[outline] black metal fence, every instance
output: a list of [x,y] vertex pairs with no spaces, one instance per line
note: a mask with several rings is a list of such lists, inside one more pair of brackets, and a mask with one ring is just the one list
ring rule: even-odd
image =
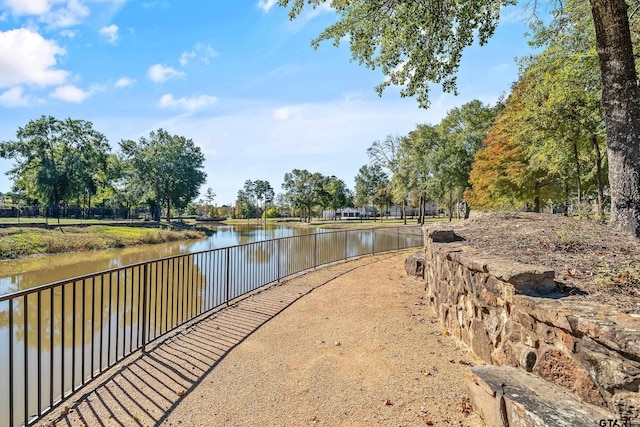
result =
[[62,206],[58,207],[52,206],[0,206],[0,218],[24,218],[25,220],[31,218],[60,218],[83,219],[108,219],[112,220],[137,219],[142,216],[150,218],[152,214],[146,209],[141,208],[131,209],[122,207],[117,208],[97,206],[89,209],[76,206]]
[[366,255],[421,246],[422,236],[420,227],[400,227],[341,231],[295,236],[176,256],[104,271],[9,294],[0,297],[0,427],[10,427],[32,424],[124,358],[177,327],[259,288],[296,273],[323,265]]

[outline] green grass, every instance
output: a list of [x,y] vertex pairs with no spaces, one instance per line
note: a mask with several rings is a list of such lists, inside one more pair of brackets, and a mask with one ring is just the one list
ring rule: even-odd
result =
[[50,229],[28,228],[30,227],[0,229],[0,259],[10,259],[23,257],[36,254],[46,254],[103,249],[116,248],[146,244],[152,244],[173,241],[204,238],[204,234],[196,231],[178,231],[162,230],[153,228],[97,225],[86,227],[69,227]]
[[[58,225],[58,218],[31,217],[23,217],[21,218],[0,218],[0,224],[43,224],[47,223],[50,225]],[[63,225],[80,224],[98,224],[107,222],[110,223],[116,223],[123,222],[121,223],[142,222],[141,220],[113,220],[108,218],[102,219],[86,219],[64,218],[60,218],[59,224]]]

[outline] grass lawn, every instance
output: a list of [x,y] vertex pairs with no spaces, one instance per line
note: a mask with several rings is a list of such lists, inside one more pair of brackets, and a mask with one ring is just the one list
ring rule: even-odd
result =
[[0,259],[7,259],[18,258],[36,254],[45,254],[102,249],[118,248],[143,244],[149,244],[180,240],[197,239],[205,237],[203,233],[195,231],[173,231],[154,228],[98,225],[91,225],[87,227],[69,227],[50,229],[45,229],[26,227],[16,227],[0,229]]

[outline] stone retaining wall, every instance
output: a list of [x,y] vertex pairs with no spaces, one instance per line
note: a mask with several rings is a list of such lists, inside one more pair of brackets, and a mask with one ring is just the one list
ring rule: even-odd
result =
[[502,258],[483,254],[463,243],[451,230],[437,230],[424,227],[426,249],[424,271],[427,295],[434,305],[445,327],[451,335],[468,345],[480,359],[492,365],[517,367],[571,391],[585,402],[607,408],[619,416],[635,420],[640,418],[640,315],[625,315],[607,307],[557,293],[553,269],[519,263]]

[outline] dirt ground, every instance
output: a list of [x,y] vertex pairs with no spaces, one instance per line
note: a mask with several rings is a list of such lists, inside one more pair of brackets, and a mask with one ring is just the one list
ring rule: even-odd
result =
[[443,225],[452,228],[472,246],[488,253],[506,257],[521,262],[542,265],[554,269],[557,282],[571,298],[581,298],[602,302],[624,313],[640,313],[640,240],[613,230],[605,224],[589,220],[582,220],[556,215],[528,213],[506,214],[483,214],[465,221]]
[[317,270],[250,297],[189,327],[140,356],[119,366],[110,378],[43,420],[43,424],[67,425],[270,426],[432,426],[482,426],[481,422],[468,403],[464,373],[471,361],[467,352],[459,348],[443,329],[424,298],[424,282],[404,274],[403,261],[410,252],[365,258]]

